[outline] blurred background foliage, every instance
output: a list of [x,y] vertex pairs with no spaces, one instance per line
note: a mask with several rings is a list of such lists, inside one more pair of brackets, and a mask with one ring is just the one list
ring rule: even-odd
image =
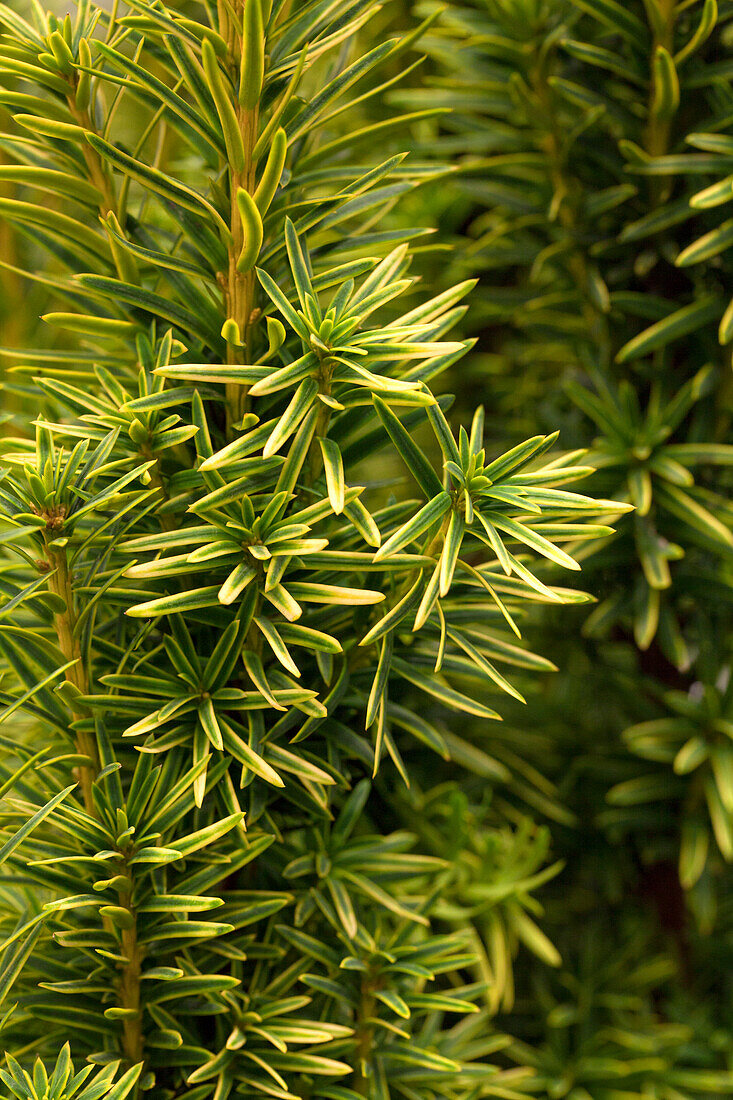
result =
[[[392,93],[401,108],[440,103],[452,108],[424,148],[459,165],[455,174],[419,194],[452,249],[427,266],[430,279],[480,272],[465,329],[478,341],[451,379],[459,401],[485,400],[488,431],[501,441],[561,423],[564,447],[586,447],[597,472],[585,485],[636,506],[611,539],[580,550],[586,584],[598,599],[593,611],[576,610],[574,632],[545,611],[533,624],[533,646],[563,670],[535,687],[526,708],[511,707],[512,750],[556,783],[556,801],[575,821],[552,824],[553,850],[566,861],[564,871],[544,888],[544,926],[564,954],[556,984],[585,1002],[582,1030],[578,1011],[532,963],[527,989],[543,990],[546,1049],[563,1063],[574,1033],[583,1052],[603,1013],[604,964],[617,952],[632,972],[630,943],[654,944],[669,957],[669,977],[652,979],[646,994],[652,1015],[702,1026],[701,1042],[730,1054],[732,797],[731,652],[731,399],[731,237],[733,6],[725,2],[676,3],[659,0],[624,4],[598,0],[481,0],[447,5],[425,39],[428,69],[421,86]],[[422,17],[437,10],[435,3],[418,3],[414,10]],[[531,1016],[523,990],[519,1019]]]
[[[461,733],[453,753],[469,775],[459,782],[417,743],[406,759],[413,785],[381,780],[382,829],[410,826],[424,850],[449,861],[451,872],[434,918],[444,930],[467,929],[477,955],[465,980],[486,983],[485,1006],[495,1023],[505,1061],[534,1069],[530,1092],[556,1100],[660,1100],[729,1095],[733,1055],[733,688],[730,675],[733,589],[733,449],[731,445],[733,316],[733,2],[727,0],[392,0],[360,33],[365,43],[429,19],[407,77],[386,86],[403,66],[381,73],[381,94],[350,107],[336,125],[351,134],[379,122],[380,160],[391,150],[409,152],[403,178],[379,213],[379,230],[420,224],[412,262],[430,293],[479,276],[458,330],[476,343],[442,381],[458,421],[483,403],[489,454],[559,427],[563,451],[585,450],[596,472],[582,484],[585,492],[634,504],[610,539],[572,544],[594,603],[558,610],[538,603],[525,617],[522,629],[537,660],[509,653],[526,705],[507,698],[501,725],[461,715],[454,728],[441,710],[424,714],[447,737]],[[19,269],[55,268],[31,236],[0,218],[0,342],[4,348],[58,346],[65,338],[36,320],[50,308],[47,287],[24,278]],[[43,403],[40,392],[6,349],[3,417],[10,423]],[[386,501],[399,469],[385,460],[380,474]],[[180,152],[171,136],[161,161],[174,165]],[[143,125],[130,111],[131,131]]]

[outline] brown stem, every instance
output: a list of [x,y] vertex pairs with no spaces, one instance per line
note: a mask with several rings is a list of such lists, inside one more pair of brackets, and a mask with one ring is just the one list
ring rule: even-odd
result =
[[357,1025],[355,1029],[356,1053],[354,1073],[351,1087],[358,1095],[369,1096],[371,1080],[362,1070],[368,1066],[371,1055],[373,1040],[373,1030],[369,1021],[374,1015],[376,1003],[372,985],[372,981],[369,977],[365,977],[362,982],[361,999],[357,1016]]
[[[245,149],[245,165],[241,172],[230,170],[232,244],[230,248],[226,294],[227,317],[234,320],[238,327],[243,346],[239,347],[229,344],[227,350],[227,363],[239,364],[251,361],[252,345],[252,325],[255,303],[256,276],[254,270],[243,273],[237,271],[237,263],[243,247],[243,231],[237,203],[237,192],[240,187],[252,193],[254,189],[254,167],[252,153],[256,139],[258,109],[237,112]],[[247,388],[238,383],[227,383],[226,396],[229,428],[241,419],[246,410]]]
[[[155,465],[149,469],[150,485],[158,489],[162,502],[167,503],[170,497],[162,477],[161,458],[154,455],[148,444],[144,444],[141,448],[141,454],[145,462],[155,459]],[[175,517],[169,514],[159,514],[158,518],[161,528],[165,531],[175,530],[177,524]]]
[[563,133],[556,114],[547,69],[548,57],[538,59],[532,75],[532,85],[546,123],[546,129],[540,143],[548,159],[557,219],[566,233],[570,243],[567,265],[568,271],[581,295],[583,312],[590,332],[601,344],[603,335],[600,310],[593,304],[589,296],[591,278],[585,254],[576,243],[579,231],[577,180],[568,177],[566,170]]
[[[100,212],[104,218],[107,213],[116,211],[116,200],[113,179],[96,152],[85,140],[82,145],[82,154],[87,167],[90,181],[102,195],[102,201],[100,205]],[[91,132],[96,134],[97,130],[88,110],[81,110],[76,106],[73,94],[66,99],[71,114],[76,124]]]
[[[53,572],[50,578],[50,590],[63,601],[64,609],[54,614],[54,623],[60,648],[66,660],[76,662],[65,673],[66,680],[83,695],[89,693],[89,676],[82,657],[79,637],[75,634],[76,618],[74,593],[66,549],[54,549],[47,546],[47,556]],[[81,765],[77,772],[86,810],[93,815],[92,784],[99,770],[99,760],[96,743],[89,733],[79,730],[76,734],[77,751],[93,760],[92,765]],[[83,153],[91,181],[102,194],[103,202],[100,206],[102,214],[114,209],[114,192],[111,178],[93,149],[84,142]],[[88,110],[81,110],[76,107],[73,90],[67,98],[69,109],[76,123],[88,130],[96,132]],[[69,706],[75,719],[83,719],[88,713],[73,699]]]
[[[237,324],[242,343],[241,347],[227,344],[227,364],[235,365],[251,362],[252,348],[252,324],[255,318],[256,275],[253,269],[244,273],[237,271],[237,265],[244,242],[242,224],[237,204],[237,191],[241,188],[253,194],[255,187],[255,164],[253,153],[257,139],[259,119],[259,104],[247,110],[235,102],[234,107],[244,147],[244,162],[241,171],[229,166],[230,204],[230,228],[232,236],[225,282],[225,296],[226,316]],[[232,70],[238,68],[239,62],[241,20],[236,25],[224,4],[219,1],[219,32],[228,44]],[[238,383],[226,383],[227,426],[229,435],[233,425],[242,419],[247,407],[247,388]],[[239,1],[237,8],[243,17],[243,0]]]
[[[76,662],[66,670],[65,678],[80,694],[85,695],[89,693],[89,678],[82,656],[79,638],[75,633],[76,618],[72,580],[69,570],[66,549],[48,549],[48,556],[53,572],[50,577],[50,589],[63,602],[64,608],[54,614],[54,624],[60,649],[66,660]],[[80,765],[77,772],[86,810],[93,815],[92,784],[99,770],[99,761],[96,743],[88,732],[80,728],[76,733],[76,748],[79,753],[90,758],[92,763],[88,765]],[[73,698],[70,707],[74,719],[84,719],[88,712]]]
[[[49,577],[50,590],[63,601],[64,608],[54,614],[54,623],[59,646],[65,658],[76,662],[65,673],[66,679],[80,694],[88,694],[90,684],[88,670],[83,660],[79,638],[75,631],[77,621],[72,580],[66,550],[47,547],[48,560],[54,572]],[[140,975],[142,956],[137,940],[135,923],[121,932],[122,952],[127,961],[122,966],[120,986],[120,1007],[134,1010],[135,1016],[123,1020],[123,1051],[132,1064],[140,1062],[143,1056],[144,1042],[140,1009]],[[77,773],[86,810],[92,816],[97,816],[92,794],[92,786],[100,767],[96,743],[88,732],[80,728],[76,733],[76,748],[79,753],[90,758],[94,763],[78,766]],[[74,719],[84,719],[88,714],[72,697],[70,708]],[[119,894],[119,906],[131,910],[131,892],[126,889]]]
[[[660,118],[654,108],[655,93],[653,77],[650,83],[648,110],[648,119],[644,141],[646,152],[653,157],[658,157],[666,154],[669,149],[673,117]],[[652,49],[652,74],[654,55],[658,46],[663,46],[668,52],[673,53],[676,0],[657,0],[662,22],[661,30],[655,34]],[[658,206],[667,199],[671,186],[670,181],[652,177],[649,182],[650,197],[653,205]]]
[[[321,470],[323,465],[322,454],[318,439],[325,437],[327,433],[332,411],[328,405],[321,403],[316,422],[314,435],[309,448],[306,465],[306,484],[311,487]],[[318,378],[319,392],[327,396],[331,396],[331,378],[333,366],[330,360],[324,359],[321,364]]]
[[122,953],[127,960],[123,967],[120,989],[120,1003],[122,1007],[135,1013],[123,1020],[123,1050],[131,1064],[137,1064],[143,1059],[144,1049],[144,1042],[140,996],[140,981],[142,958],[142,953],[137,940],[137,930],[131,906],[131,896],[128,892],[120,895],[120,906],[131,912],[133,923],[129,929],[123,929],[121,935]]

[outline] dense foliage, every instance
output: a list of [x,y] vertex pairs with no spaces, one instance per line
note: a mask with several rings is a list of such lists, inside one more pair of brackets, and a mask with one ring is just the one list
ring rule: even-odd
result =
[[[0,496],[0,726],[0,1030],[2,1095],[20,1100],[121,1100],[125,1097],[465,1100],[533,1095],[574,1100],[676,1100],[733,1094],[730,870],[733,853],[733,692],[728,677],[733,511],[725,496],[730,461],[731,226],[719,214],[731,191],[733,111],[724,52],[733,4],[711,0],[462,0],[381,6],[376,0],[79,3],[70,16],[46,11],[0,3],[0,71],[5,389]],[[581,564],[590,595],[566,585]]]
[[[731,1066],[731,863],[733,859],[733,761],[730,670],[732,573],[731,440],[731,168],[733,4],[718,1],[476,0],[449,5],[423,43],[433,62],[430,82],[394,95],[401,105],[452,106],[430,148],[461,166],[447,203],[443,187],[429,192],[453,247],[432,277],[481,276],[464,332],[477,334],[480,344],[463,366],[461,401],[480,386],[493,392],[487,437],[510,441],[531,430],[561,427],[564,445],[589,447],[587,461],[598,470],[585,489],[635,504],[610,539],[573,548],[598,604],[570,630],[545,615],[530,636],[562,669],[523,714],[504,710],[522,758],[559,784],[561,814],[576,816],[573,829],[554,828],[555,850],[568,861],[549,904],[564,962],[555,981],[543,975],[544,1004],[567,1006],[543,1026],[532,1004],[528,1034],[543,1047],[542,1064],[563,1096],[582,1086],[595,1098],[602,1088],[589,1061],[601,1051],[621,1090],[644,1091],[627,1059],[628,1038],[620,1036],[591,958],[606,955],[625,977],[655,944],[668,957],[637,1004],[639,1033],[651,1022],[684,1024],[706,1065]],[[645,1071],[649,1094],[666,1096],[675,1055],[661,1034],[644,1044],[661,1062]],[[589,918],[603,948],[578,942],[577,929]],[[727,1095],[726,1078],[712,1078],[710,1092]],[[420,2],[414,10],[424,17],[439,6]],[[691,1077],[673,1088],[695,1090]]]

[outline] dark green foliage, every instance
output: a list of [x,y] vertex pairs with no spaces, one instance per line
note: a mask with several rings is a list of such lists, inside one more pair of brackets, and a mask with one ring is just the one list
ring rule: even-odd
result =
[[[4,1085],[18,1097],[74,1096],[68,1051],[106,1069],[90,1088],[101,1098],[120,1059],[129,1069],[107,1096],[135,1088],[163,1097],[419,1097],[520,1096],[533,1078],[491,1023],[519,939],[554,966],[557,955],[536,924],[532,893],[559,869],[548,863],[549,834],[526,820],[492,818],[456,850],[442,805],[457,804],[454,783],[461,770],[508,784],[515,768],[462,735],[455,714],[496,721],[505,698],[522,699],[511,672],[537,676],[553,666],[517,644],[518,624],[534,603],[573,604],[588,597],[557,585],[556,571],[579,567],[558,543],[608,535],[611,528],[588,520],[625,507],[564,488],[587,472],[545,432],[506,452],[485,449],[482,409],[462,429],[452,427],[430,386],[470,345],[449,335],[464,314],[468,279],[435,296],[413,290],[407,242],[424,231],[385,219],[395,199],[440,170],[385,147],[364,105],[413,68],[408,53],[429,25],[389,39],[370,0],[345,5],[248,2],[186,12],[155,3],[107,14],[83,2],[73,20],[0,8],[8,30],[2,59],[13,120],[2,143],[11,162],[1,211],[20,236],[24,275],[44,287],[45,347],[4,352],[21,370],[7,374],[13,423],[4,439],[2,655],[5,735],[2,942],[3,1045],[11,1058]],[[487,960],[480,883],[470,884],[471,864],[504,867],[507,881],[486,933],[502,956],[500,987]],[[377,45],[359,46],[370,23],[380,28]],[[13,1057],[29,1063],[38,1054],[32,1085]],[[44,1072],[63,1046],[51,1087]]]
[[[562,811],[575,816],[576,833],[555,829],[556,851],[568,860],[564,875],[549,890],[547,932],[557,921],[572,932],[553,936],[569,968],[575,954],[572,929],[599,909],[607,915],[595,930],[622,974],[631,971],[630,942],[655,942],[674,959],[672,982],[660,972],[644,994],[650,1014],[697,1031],[697,1064],[710,1067],[710,1081],[661,1067],[686,1056],[659,1039],[623,1040],[594,975],[602,964],[587,957],[585,974],[568,968],[559,985],[573,995],[544,992],[549,1028],[537,1027],[535,1003],[514,1029],[545,1045],[556,1061],[551,1096],[664,1095],[727,1094],[731,1083],[717,1071],[731,1066],[730,899],[733,823],[730,689],[733,516],[731,509],[730,264],[731,44],[733,6],[724,0],[617,2],[610,0],[479,0],[448,5],[425,38],[433,69],[425,87],[394,92],[400,106],[452,105],[429,146],[431,154],[460,159],[453,187],[428,190],[455,247],[433,277],[481,276],[464,329],[480,341],[460,365],[462,385],[490,386],[494,397],[486,437],[513,443],[530,432],[561,426],[564,445],[589,448],[585,461],[596,468],[585,491],[631,502],[634,513],[614,520],[614,536],[571,548],[598,603],[581,621],[583,640],[547,616],[528,636],[564,670],[541,699],[530,696],[528,712],[504,714],[518,730],[514,750],[560,785]],[[623,1064],[630,1050],[661,1059],[644,1087]],[[597,1076],[581,1067],[587,1057],[603,1059]],[[415,14],[438,13],[438,4],[417,3]]]
[[[13,250],[0,259],[11,291],[30,286],[42,333],[8,321],[0,509],[1,809],[0,984],[3,1095],[24,1100],[268,1097],[298,1100],[516,1100],[528,1094],[573,1100],[689,1100],[733,1093],[729,968],[733,795],[728,641],[733,515],[727,497],[729,446],[730,229],[720,211],[728,195],[730,102],[722,50],[733,6],[665,0],[487,0],[439,5],[273,0],[132,1],[108,11],[82,0],[71,17],[2,4],[0,213]],[[582,564],[592,596],[564,585]]]

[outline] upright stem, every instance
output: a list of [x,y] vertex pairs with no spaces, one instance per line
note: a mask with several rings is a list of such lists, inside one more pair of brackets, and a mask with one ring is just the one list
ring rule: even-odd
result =
[[[137,931],[134,914],[131,912],[133,922],[130,928],[121,930],[122,952],[127,961],[123,966],[120,990],[120,1003],[122,1008],[130,1011],[131,1015],[123,1020],[123,1050],[131,1064],[137,1064],[142,1060],[144,1052],[144,1041],[140,997],[140,981],[142,958],[142,953],[137,940]],[[131,911],[131,893],[129,891],[120,894],[120,906]]]
[[538,58],[532,73],[531,82],[545,122],[545,132],[541,139],[541,145],[547,157],[553,191],[553,206],[558,221],[567,235],[570,245],[567,262],[568,271],[581,296],[583,313],[587,323],[589,332],[600,347],[606,344],[602,314],[589,295],[592,280],[586,256],[578,242],[580,231],[577,204],[577,181],[567,176],[563,131],[556,114],[548,71],[550,50],[545,56]]
[[[116,198],[113,177],[97,153],[85,140],[81,145],[81,149],[91,182],[101,194],[100,211],[103,217],[108,213],[116,211]],[[79,108],[76,103],[76,89],[78,82],[75,80],[72,92],[67,97],[67,105],[75,123],[87,131],[97,134],[98,132],[89,108]]]
[[[649,94],[648,119],[645,137],[645,149],[653,158],[665,155],[669,148],[673,115],[660,116],[655,110],[655,91],[654,80],[652,75]],[[652,50],[651,69],[653,75],[654,69],[654,56],[658,47],[663,47],[672,55],[674,51],[674,36],[676,0],[656,0],[661,18],[661,28],[655,32]],[[671,184],[666,180],[652,177],[650,181],[650,193],[655,206],[666,200]]]
[[[63,603],[63,609],[54,614],[54,623],[59,646],[66,660],[75,662],[65,673],[66,680],[83,696],[89,693],[89,676],[83,660],[79,638],[75,632],[76,618],[73,587],[66,550],[48,549],[48,555],[51,566],[54,571],[50,577],[50,589]],[[92,797],[92,784],[99,770],[99,761],[96,743],[88,732],[80,728],[76,733],[76,747],[78,752],[93,761],[88,765],[80,765],[77,771],[85,806],[89,813],[95,813]],[[83,719],[87,712],[72,698],[70,708],[74,719]]]
[[[89,672],[83,660],[79,637],[75,630],[77,623],[73,585],[66,549],[55,549],[47,547],[48,560],[53,570],[49,582],[51,591],[63,602],[63,608],[54,614],[54,623],[59,646],[66,660],[76,662],[65,671],[66,680],[82,695],[88,694],[90,685]],[[126,887],[118,894],[120,906],[130,911],[133,922],[130,927],[121,931],[121,949],[126,962],[121,965],[120,994],[120,1007],[130,1010],[131,1015],[123,1020],[122,1046],[125,1055],[133,1065],[138,1063],[143,1059],[144,1043],[140,1005],[140,979],[142,956],[137,940],[137,932],[131,905],[131,888]],[[86,811],[92,816],[97,816],[92,794],[93,783],[100,768],[97,746],[92,736],[82,728],[76,731],[76,747],[78,752],[92,760],[91,764],[78,766],[77,773]],[[74,719],[86,718],[86,711],[72,697],[70,707]]]
[[[233,365],[250,362],[252,351],[252,324],[254,319],[256,280],[254,269],[244,273],[236,271],[244,241],[242,224],[237,204],[237,191],[241,188],[253,195],[255,188],[255,165],[253,152],[258,136],[259,104],[248,110],[237,102],[233,104],[244,148],[244,163],[241,170],[229,165],[230,205],[230,225],[232,241],[229,251],[225,296],[227,318],[235,321],[242,341],[242,347],[227,344],[227,363]],[[220,32],[228,43],[233,69],[239,66],[239,38],[242,22],[235,26],[225,5],[219,3]],[[247,389],[239,383],[226,383],[226,396],[228,429],[242,418],[246,410]],[[243,0],[238,0],[237,8],[243,18]]]
[[369,1021],[373,1017],[376,1006],[376,999],[373,991],[371,978],[365,976],[362,982],[361,997],[357,1018],[355,1031],[356,1051],[354,1074],[351,1084],[352,1090],[361,1096],[369,1096],[370,1092],[371,1081],[365,1072],[371,1057],[373,1038],[372,1026]]
[[[155,465],[151,467],[149,471],[151,487],[158,489],[163,503],[167,503],[170,498],[163,479],[161,470],[162,460],[160,456],[154,455],[149,444],[143,444],[140,449],[141,455],[145,461],[155,460]],[[176,518],[171,514],[167,513],[157,516],[162,530],[167,531],[175,530],[177,523]]]
[[[309,486],[313,484],[321,471],[323,464],[321,450],[317,439],[325,437],[327,433],[332,411],[328,405],[321,403],[316,422],[314,435],[309,448],[306,470],[306,481]],[[324,359],[321,364],[318,380],[319,392],[327,396],[331,395],[331,377],[334,364],[328,359]]]

